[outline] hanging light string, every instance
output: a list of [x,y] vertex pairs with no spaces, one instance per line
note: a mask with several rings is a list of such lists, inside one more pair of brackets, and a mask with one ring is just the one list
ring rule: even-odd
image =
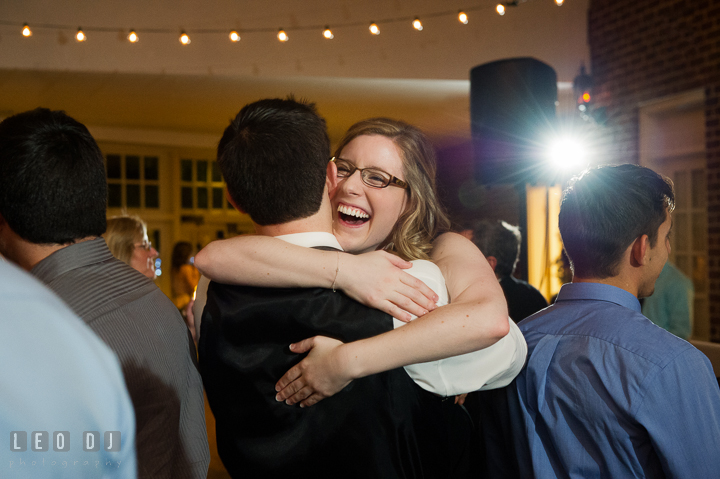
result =
[[[192,35],[215,34],[229,35],[231,41],[236,42],[240,40],[240,34],[259,33],[275,33],[281,41],[286,41],[289,36],[289,32],[312,31],[320,31],[327,40],[335,37],[327,23],[314,25],[298,26],[284,30],[273,27],[245,28],[241,29],[223,28],[174,29],[170,28],[147,28],[137,29],[131,28],[86,26],[81,28],[85,35],[89,32],[109,32],[114,33],[120,31],[129,32],[128,38],[130,42],[135,43],[142,34],[170,34],[187,38]],[[417,30],[423,30],[422,20],[443,17],[456,17],[462,25],[473,21],[468,13],[488,9],[487,5],[464,8],[427,13],[419,17],[415,15],[394,17],[370,21],[345,22],[332,25],[333,31],[349,27],[370,27],[370,32],[379,36],[381,25],[404,23],[411,25]],[[0,20],[0,25],[15,26],[25,36],[31,36],[31,29],[49,29],[79,31],[79,27],[75,25],[46,23],[29,24],[24,22],[17,22]],[[499,3],[492,8],[503,16],[508,7],[515,7],[530,0],[513,0]],[[563,0],[555,0],[558,6],[563,4]],[[181,43],[188,44],[189,40],[185,43],[181,38]]]

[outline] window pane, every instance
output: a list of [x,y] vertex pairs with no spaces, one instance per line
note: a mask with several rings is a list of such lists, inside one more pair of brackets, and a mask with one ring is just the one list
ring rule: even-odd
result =
[[707,248],[707,238],[708,232],[706,220],[707,216],[706,212],[692,213],[692,235],[693,243],[692,247],[694,252],[705,252]]
[[686,201],[689,197],[689,184],[688,171],[675,171],[674,183],[676,200],[676,207],[683,208],[688,208],[689,206]]
[[125,156],[125,165],[126,179],[140,179],[140,160],[139,156]]
[[121,179],[121,157],[118,155],[107,155],[107,178],[114,179]]
[[188,187],[181,187],[181,207],[185,209],[193,209],[193,192],[192,188]]
[[198,200],[197,207],[199,208],[203,208],[207,209],[208,207],[208,192],[207,188],[197,188],[197,202]]
[[675,261],[676,266],[689,278],[693,278],[693,265],[691,264],[691,260],[690,256],[686,255],[677,255]]
[[704,169],[696,169],[691,172],[692,178],[692,206],[695,208],[705,208],[707,200],[707,189],[705,184],[706,174]]
[[688,214],[677,212],[674,216],[673,221],[674,219],[673,234],[675,237],[675,249],[679,252],[686,252],[689,250],[690,242],[690,231],[688,219]]
[[208,162],[204,160],[198,160],[196,163],[197,177],[197,181],[202,182],[206,182],[207,180],[208,166]]
[[156,157],[144,157],[144,180],[159,180],[158,158]]
[[110,183],[108,186],[108,208],[118,208],[122,207],[122,188],[120,184],[116,184]]
[[693,258],[693,271],[691,277],[693,281],[696,293],[706,293],[708,290],[708,275],[706,257],[699,255],[695,255]]
[[145,185],[145,208],[159,208],[159,186],[155,185]]
[[139,208],[141,204],[140,199],[140,185],[126,185],[126,206],[129,208]]
[[183,159],[181,162],[181,181],[192,181],[192,160],[187,159]]
[[213,160],[212,165],[212,181],[214,182],[218,182],[222,181],[222,175],[217,162]]
[[213,209],[222,209],[223,207],[223,199],[224,197],[222,188],[213,188],[212,191],[212,205]]

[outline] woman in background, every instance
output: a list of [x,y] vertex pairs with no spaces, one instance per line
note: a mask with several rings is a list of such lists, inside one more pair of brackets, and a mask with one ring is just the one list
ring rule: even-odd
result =
[[200,278],[200,273],[191,262],[193,250],[191,243],[182,241],[175,244],[172,254],[171,265],[171,276],[172,298],[175,305],[180,311],[184,311],[187,306],[193,298],[193,294]]
[[158,256],[158,252],[153,247],[147,236],[147,227],[144,221],[138,217],[125,215],[113,217],[107,220],[107,230],[103,236],[112,254],[118,259],[124,262],[153,281],[156,276],[155,260]]

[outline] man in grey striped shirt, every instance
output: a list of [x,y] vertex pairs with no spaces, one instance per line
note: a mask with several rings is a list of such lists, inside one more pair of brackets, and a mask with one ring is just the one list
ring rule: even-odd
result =
[[118,355],[136,416],[136,441],[139,478],[204,478],[207,474],[209,459],[201,378],[197,370],[195,349],[185,324],[171,301],[146,277],[113,257],[101,236],[106,228],[106,204],[107,188],[102,154],[86,128],[62,112],[39,109],[9,117],[0,124],[0,253],[45,282]]

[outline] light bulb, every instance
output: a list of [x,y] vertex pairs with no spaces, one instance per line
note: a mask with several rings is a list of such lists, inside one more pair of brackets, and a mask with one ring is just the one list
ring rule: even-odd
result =
[[503,15],[505,14],[505,8],[502,4],[499,4],[496,6],[496,10],[498,14],[502,16]]
[[464,24],[468,24],[468,18],[466,14],[464,12],[460,11],[458,15],[458,21]]
[[239,34],[235,31],[231,31],[229,35],[230,40],[233,42],[237,42],[241,40],[241,38]]
[[555,0],[556,5],[558,6],[562,6],[564,2],[564,0]]
[[32,36],[32,32],[28,25],[29,24],[24,24],[22,31],[22,35],[25,37],[29,37]]
[[415,29],[422,32],[423,28],[421,21],[417,18],[415,18],[412,24]]
[[288,36],[284,30],[280,29],[277,35],[279,41],[284,42],[288,41],[289,37]]
[[327,39],[333,39],[334,37],[333,33],[332,32],[329,28],[330,27],[326,26],[323,32],[323,37]]
[[369,27],[370,32],[374,35],[378,35],[380,34],[380,30],[377,24],[373,22]]
[[127,38],[131,43],[135,43],[138,42],[139,38],[135,31],[131,29],[131,30]]
[[83,42],[86,40],[86,36],[80,27],[78,30],[76,34],[76,40],[79,42]]
[[180,43],[184,45],[187,45],[191,43],[190,37],[183,31],[182,31],[180,36],[179,39]]

